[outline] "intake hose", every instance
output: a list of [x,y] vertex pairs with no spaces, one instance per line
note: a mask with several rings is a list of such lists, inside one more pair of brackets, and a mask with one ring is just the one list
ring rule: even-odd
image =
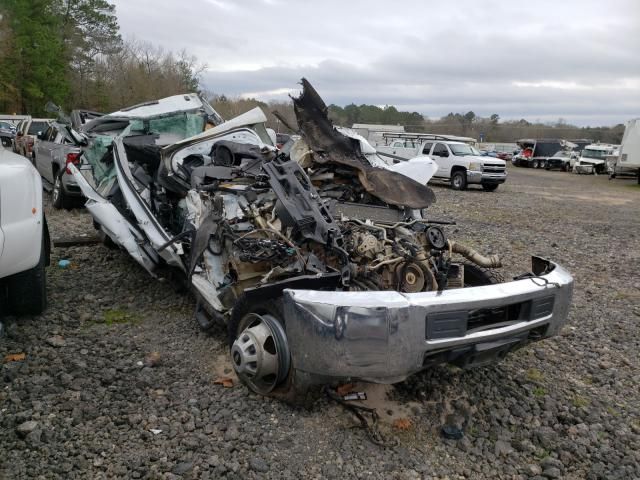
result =
[[458,253],[477,265],[484,268],[496,268],[503,267],[500,258],[496,255],[492,255],[488,257],[481,254],[477,251],[467,246],[458,243],[454,241],[449,241],[451,252]]

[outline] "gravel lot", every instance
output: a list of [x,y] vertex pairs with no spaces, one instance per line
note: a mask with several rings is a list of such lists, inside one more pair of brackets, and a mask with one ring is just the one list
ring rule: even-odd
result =
[[[126,253],[99,245],[54,250],[48,274],[50,307],[42,317],[5,319],[6,336],[0,340],[0,355],[26,353],[25,360],[2,363],[0,383],[0,478],[284,478],[392,478],[623,479],[640,478],[640,275],[640,189],[631,181],[511,168],[509,182],[492,194],[474,189],[462,193],[435,186],[438,203],[431,210],[434,218],[455,219],[460,225],[448,228],[449,236],[503,257],[507,276],[528,270],[530,254],[544,255],[564,265],[577,278],[574,302],[568,325],[560,336],[516,352],[500,365],[471,371],[442,367],[420,374],[395,387],[366,387],[382,418],[381,429],[400,443],[386,449],[370,443],[349,411],[321,396],[308,411],[250,394],[241,384],[227,389],[213,381],[230,373],[224,333],[201,334],[192,318],[193,300],[175,291],[169,283],[153,280]],[[52,237],[94,233],[90,216],[82,210],[62,212],[47,210]],[[462,440],[445,440],[439,432],[444,423],[457,423],[465,430]],[[408,428],[398,429],[392,420],[409,418]],[[56,266],[61,257],[73,262],[66,270]]]

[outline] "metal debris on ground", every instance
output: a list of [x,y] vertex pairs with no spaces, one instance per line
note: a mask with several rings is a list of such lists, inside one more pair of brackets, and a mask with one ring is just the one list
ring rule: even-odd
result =
[[444,425],[441,430],[441,432],[444,438],[454,440],[458,440],[460,439],[465,435],[462,429],[454,425]]
[[365,392],[351,392],[342,396],[342,399],[346,401],[362,400],[366,400],[367,396]]
[[[392,447],[396,446],[400,443],[397,438],[387,439],[379,430],[377,425],[379,417],[376,409],[363,406],[347,402],[332,389],[326,386],[324,390],[328,397],[336,402],[354,414],[360,422],[361,428],[365,430],[370,441],[375,444],[384,447]],[[371,415],[371,422],[370,424],[365,415]]]
[[95,245],[103,242],[99,237],[95,236],[80,236],[76,237],[72,237],[53,239],[53,246],[57,248],[61,248],[77,246],[84,246]]

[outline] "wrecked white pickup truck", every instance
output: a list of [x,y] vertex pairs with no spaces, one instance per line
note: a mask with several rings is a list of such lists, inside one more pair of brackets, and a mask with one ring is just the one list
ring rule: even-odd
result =
[[439,363],[473,366],[499,360],[516,348],[556,334],[567,319],[574,280],[562,267],[542,258],[532,258],[532,271],[500,285],[491,270],[501,266],[498,257],[487,257],[446,237],[441,222],[430,221],[424,210],[436,200],[427,182],[436,169],[429,159],[389,167],[362,137],[334,128],[326,114],[326,105],[305,79],[301,96],[293,99],[301,140],[277,150],[265,129],[266,116],[257,108],[225,123],[198,95],[177,96],[102,117],[84,126],[88,141],[80,166],[69,166],[88,200],[86,205],[103,233],[126,250],[153,275],[169,265],[187,279],[197,299],[195,317],[204,329],[218,323],[228,328],[232,364],[240,379],[254,392],[290,399],[311,385],[353,379],[384,383],[398,382],[413,373]]

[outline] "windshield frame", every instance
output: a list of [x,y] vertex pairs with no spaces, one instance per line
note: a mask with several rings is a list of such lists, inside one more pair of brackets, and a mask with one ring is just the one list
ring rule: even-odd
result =
[[581,156],[584,158],[596,159],[597,160],[605,160],[607,155],[609,155],[613,152],[608,150],[592,149],[587,149],[585,148],[582,152]]

